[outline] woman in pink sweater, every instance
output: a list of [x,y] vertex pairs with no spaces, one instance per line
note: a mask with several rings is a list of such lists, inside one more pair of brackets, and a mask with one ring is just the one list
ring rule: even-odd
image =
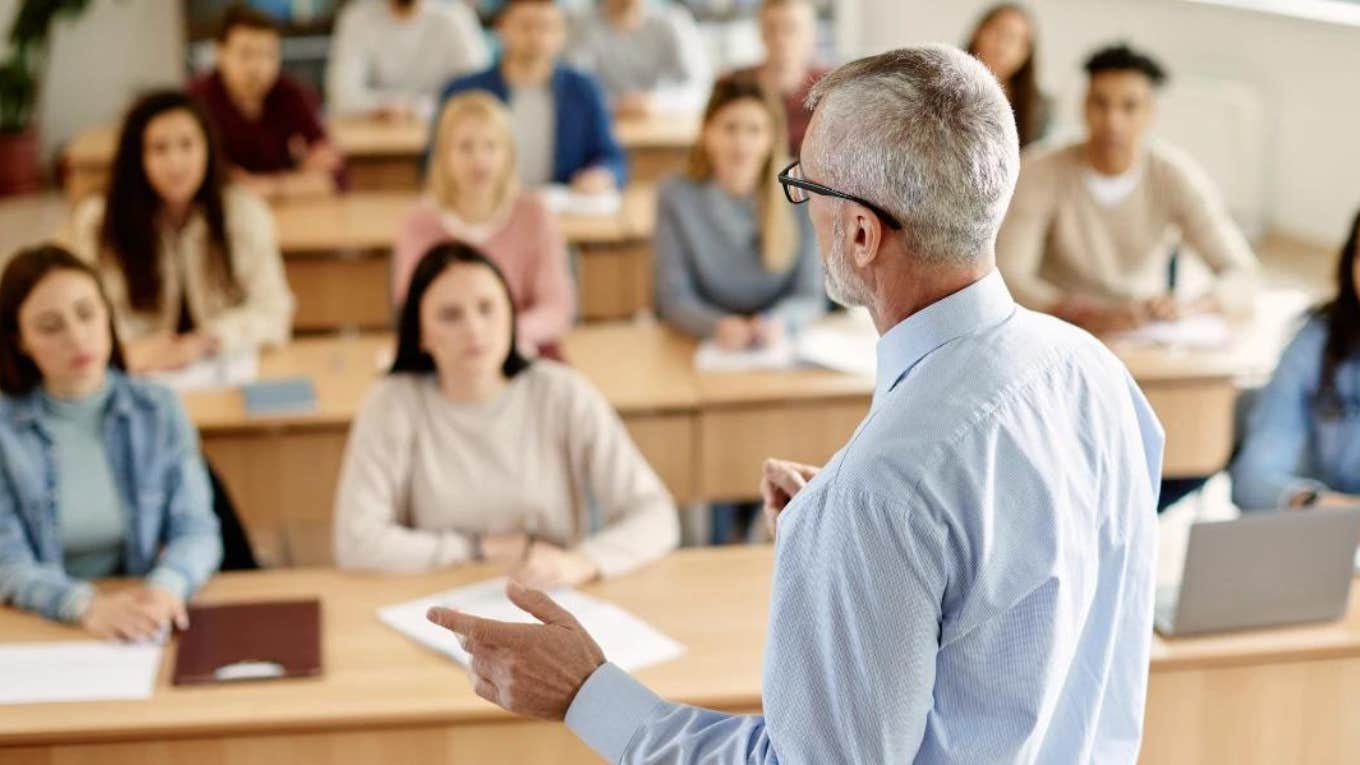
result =
[[556,346],[569,329],[575,309],[574,288],[569,271],[567,248],[555,219],[536,194],[521,189],[515,176],[516,152],[509,114],[496,98],[478,91],[452,98],[443,109],[434,139],[425,198],[410,214],[399,231],[394,249],[393,294],[396,305],[402,304],[415,264],[432,245],[451,240],[472,245],[499,265],[509,283],[517,312],[519,344],[526,353]]

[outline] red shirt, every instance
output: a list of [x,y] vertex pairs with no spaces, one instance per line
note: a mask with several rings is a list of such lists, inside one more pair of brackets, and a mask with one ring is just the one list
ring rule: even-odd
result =
[[189,93],[198,100],[215,126],[224,157],[228,163],[249,172],[264,174],[294,170],[312,145],[328,137],[319,116],[318,100],[307,87],[283,73],[264,100],[263,110],[258,120],[250,120],[241,113],[231,99],[219,73],[215,71],[193,81],[188,88]]
[[[809,69],[809,75],[801,86],[794,91],[782,95],[786,115],[789,143],[789,152],[792,157],[797,158],[813,113],[803,106],[813,86],[831,70],[814,64]],[[734,74],[759,78],[760,70],[758,66],[738,71]]]

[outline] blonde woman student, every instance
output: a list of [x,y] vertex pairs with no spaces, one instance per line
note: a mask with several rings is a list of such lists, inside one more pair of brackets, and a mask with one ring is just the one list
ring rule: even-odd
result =
[[487,256],[504,273],[519,317],[517,329],[521,349],[530,352],[556,345],[569,329],[575,309],[575,293],[569,269],[566,243],[555,219],[538,195],[520,187],[516,174],[516,149],[509,113],[493,95],[478,91],[459,95],[446,102],[437,125],[425,199],[409,214],[399,231],[394,249],[393,294],[398,306],[404,300],[410,278],[420,257],[434,244],[447,241],[466,242]]
[[715,339],[723,347],[734,350],[770,343],[823,314],[826,304],[822,272],[809,219],[801,208],[793,208],[785,201],[776,176],[785,163],[783,107],[770,99],[754,77],[733,75],[717,82],[707,107],[701,137],[691,154],[688,173],[665,180],[659,191],[657,228],[654,237],[655,303],[663,321],[692,336]]
[[515,312],[507,282],[493,262],[464,243],[442,243],[432,248],[416,266],[399,321],[397,354],[392,369],[364,403],[351,432],[336,498],[335,558],[340,567],[402,572],[447,568],[478,560],[499,565],[529,587],[571,586],[627,572],[667,553],[678,544],[678,514],[669,494],[639,452],[613,408],[577,371],[548,360],[530,360],[517,350]]

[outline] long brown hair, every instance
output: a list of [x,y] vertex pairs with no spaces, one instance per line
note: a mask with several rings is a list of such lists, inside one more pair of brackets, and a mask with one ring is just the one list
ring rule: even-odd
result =
[[1327,339],[1324,347],[1315,405],[1323,417],[1334,418],[1340,414],[1342,405],[1336,383],[1337,373],[1342,364],[1360,354],[1360,296],[1357,292],[1355,274],[1356,260],[1360,255],[1360,214],[1357,214],[1351,224],[1347,238],[1341,249],[1335,273],[1337,288],[1336,297],[1316,310],[1315,315],[1325,321],[1327,326]]
[[124,359],[114,321],[114,311],[97,273],[86,263],[62,247],[46,244],[18,251],[9,261],[0,275],[0,392],[8,396],[22,396],[31,392],[42,383],[42,375],[31,358],[21,350],[19,318],[20,308],[40,282],[53,272],[67,270],[84,274],[94,281],[109,321],[110,347],[109,368],[125,370]]
[[[788,269],[793,261],[797,246],[797,232],[791,208],[786,202],[776,176],[786,163],[786,126],[783,106],[772,98],[753,75],[729,75],[716,82],[704,113],[703,122],[705,130],[720,111],[736,101],[750,100],[759,103],[770,116],[772,136],[771,150],[761,168],[756,194],[756,199],[761,245],[761,258],[765,268],[774,274]],[[708,181],[714,177],[714,168],[702,139],[694,144],[689,155],[687,173],[695,181]]]
[[113,164],[100,233],[101,256],[115,263],[124,277],[129,305],[135,311],[158,311],[163,291],[158,220],[162,201],[146,174],[144,162],[144,136],[149,123],[158,116],[175,111],[185,111],[193,117],[203,134],[207,150],[206,167],[202,184],[194,196],[194,202],[205,217],[209,233],[208,266],[210,273],[227,293],[240,299],[241,293],[231,260],[224,199],[224,174],[215,136],[201,108],[184,92],[172,90],[152,92],[135,102],[124,119]]
[[1005,2],[994,6],[985,12],[973,29],[966,48],[967,52],[976,57],[978,40],[982,30],[1003,14],[1014,13],[1024,19],[1030,31],[1028,53],[1022,65],[1004,85],[1014,113],[1021,148],[1041,138],[1047,116],[1046,102],[1037,82],[1037,26],[1031,13],[1019,3]]

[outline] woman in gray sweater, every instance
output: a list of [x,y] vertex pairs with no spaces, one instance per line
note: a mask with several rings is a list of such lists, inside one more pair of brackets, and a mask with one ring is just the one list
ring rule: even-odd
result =
[[767,97],[755,78],[727,77],[716,83],[705,113],[703,132],[691,155],[687,172],[662,183],[654,243],[656,306],[664,321],[694,337],[713,338],[724,348],[736,350],[770,343],[821,315],[826,305],[822,273],[811,225],[804,211],[787,205],[775,176],[784,163],[782,107]]

